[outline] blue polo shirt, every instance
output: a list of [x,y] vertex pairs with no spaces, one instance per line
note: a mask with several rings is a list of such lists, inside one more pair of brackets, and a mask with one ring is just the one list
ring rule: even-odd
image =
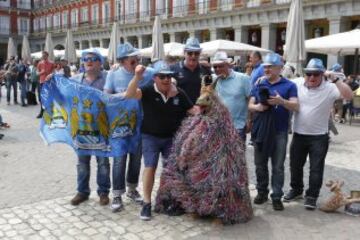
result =
[[251,77],[251,86],[253,87],[258,79],[263,76],[264,76],[264,67],[262,66],[262,62],[260,62],[255,65],[250,77]]
[[72,80],[85,85],[95,88],[101,91],[103,91],[104,83],[105,85],[105,80],[107,76],[107,72],[105,71],[101,71],[101,72],[98,76],[98,77],[95,81],[91,82],[86,81],[85,77],[85,73],[80,73],[70,78]]
[[[108,75],[107,76],[104,88],[104,90],[110,90],[110,92],[115,93],[122,93],[126,91],[130,82],[134,76],[134,73],[129,72],[123,67],[119,67],[117,70],[113,71],[109,71]],[[139,82],[139,86],[140,88],[149,84],[153,84],[153,76],[155,72],[156,71],[152,68],[147,67],[143,75],[143,79]]]
[[249,76],[242,73],[235,72],[232,69],[229,75],[226,79],[219,79],[216,85],[215,91],[216,90],[220,98],[224,104],[228,109],[232,117],[233,122],[236,129],[242,129],[245,127],[248,111],[248,99],[250,95],[251,87],[250,80]]
[[[259,87],[264,86],[268,86],[271,96],[275,96],[277,91],[281,97],[287,100],[291,98],[296,97],[297,99],[297,89],[296,84],[292,82],[285,78],[281,77],[280,81],[276,82],[277,83],[271,84],[266,78],[259,83],[254,86],[251,92],[251,96],[256,98],[256,103],[260,102],[259,101]],[[280,105],[276,106],[272,106],[271,111],[274,111],[275,117],[275,126],[277,132],[287,132],[288,130],[289,110]]]

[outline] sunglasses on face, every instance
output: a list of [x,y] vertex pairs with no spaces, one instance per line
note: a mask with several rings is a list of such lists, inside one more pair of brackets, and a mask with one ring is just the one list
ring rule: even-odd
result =
[[311,76],[318,77],[320,76],[320,73],[306,73],[306,76],[311,77]]
[[213,68],[215,69],[219,68],[223,68],[225,66],[223,65],[214,65]]
[[168,74],[159,74],[157,75],[160,80],[171,79],[172,75]]
[[199,56],[200,54],[200,52],[187,52],[187,55],[192,56]]
[[97,57],[96,56],[92,57],[83,57],[82,60],[84,62],[92,62],[99,61],[101,60]]

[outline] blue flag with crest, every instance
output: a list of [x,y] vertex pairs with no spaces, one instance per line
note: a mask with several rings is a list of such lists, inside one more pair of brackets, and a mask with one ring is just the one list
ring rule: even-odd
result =
[[106,157],[119,157],[125,154],[135,152],[140,141],[140,128],[142,117],[140,102],[135,99],[126,99],[109,95],[102,92],[94,88],[81,84],[59,75],[55,75],[52,79],[48,81],[43,85],[41,93],[41,99],[44,109],[44,113],[40,125],[40,133],[47,144],[58,143],[65,143],[71,146],[80,155],[92,155]]

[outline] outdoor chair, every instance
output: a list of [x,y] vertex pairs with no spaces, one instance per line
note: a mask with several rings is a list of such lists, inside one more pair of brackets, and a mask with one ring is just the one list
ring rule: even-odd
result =
[[360,112],[360,96],[354,96],[353,100],[352,105],[350,108],[349,115],[349,123],[351,126],[352,120],[353,118],[357,116]]

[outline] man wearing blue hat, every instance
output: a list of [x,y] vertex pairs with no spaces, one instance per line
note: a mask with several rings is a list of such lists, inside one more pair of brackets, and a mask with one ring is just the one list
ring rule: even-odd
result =
[[[249,103],[249,110],[254,112],[254,123],[252,131],[252,138],[254,145],[254,149],[257,185],[256,186],[258,193],[254,200],[254,204],[264,204],[268,199],[268,195],[269,191],[268,187],[269,181],[268,161],[271,157],[272,172],[271,177],[271,182],[272,192],[271,197],[274,210],[283,210],[284,208],[281,200],[283,195],[284,173],[284,163],[286,155],[286,150],[288,134],[289,111],[297,111],[299,107],[297,99],[297,92],[296,85],[287,79],[284,78],[280,75],[283,67],[283,62],[281,56],[275,53],[269,53],[264,59],[263,63],[265,76],[257,81],[252,89],[251,96]],[[261,127],[261,123],[264,127],[260,128],[254,126]]]
[[169,154],[173,137],[177,130],[180,126],[182,121],[186,116],[187,112],[191,113],[192,103],[184,91],[174,86],[171,81],[173,73],[167,64],[162,61],[155,63],[155,67],[154,83],[143,87],[137,88],[145,69],[142,65],[136,66],[135,75],[128,88],[124,97],[141,99],[143,107],[144,117],[142,123],[142,145],[144,146],[142,150],[145,168],[143,174],[143,190],[144,196],[143,207],[140,214],[142,220],[151,220],[151,194],[153,187],[155,175],[160,153],[165,161]]
[[[139,58],[140,52],[129,43],[125,43],[123,44],[119,44],[117,48],[117,59],[120,64],[120,67],[109,72],[106,81],[104,88],[104,91],[110,94],[117,94],[124,95],[131,80],[135,75],[135,69],[139,64]],[[114,212],[121,210],[123,206],[121,194],[125,193],[125,175],[126,171],[127,155],[122,156],[124,157],[115,157],[113,161],[112,177],[113,179],[113,196],[114,198],[111,207]],[[129,154],[129,162],[126,176],[126,180],[128,188],[127,196],[134,201],[139,203],[143,200],[136,189],[138,185],[142,154],[141,153],[141,143],[139,143],[138,151],[134,154]],[[139,86],[145,86],[149,84],[152,85],[152,80],[154,72],[153,68],[146,68],[142,73],[141,79],[139,81]]]
[[185,60],[178,63],[170,67],[173,72],[174,70],[174,77],[177,82],[177,86],[184,90],[189,97],[192,102],[195,103],[197,99],[200,95],[200,93],[202,78],[207,75],[211,75],[211,70],[206,67],[201,65],[199,61],[201,50],[200,44],[197,38],[191,38],[193,37],[187,39],[184,49]]
[[230,62],[226,52],[220,51],[216,52],[212,61],[212,65],[218,80],[217,80],[216,84],[215,89],[223,103],[227,107],[231,114],[234,125],[245,144],[246,138],[246,131],[248,111],[248,102],[250,95],[251,85],[250,78],[246,75],[242,73],[236,72],[231,68]]
[[[83,52],[82,55],[81,60],[84,64],[85,72],[74,76],[71,79],[77,82],[97,89],[102,91],[105,83],[106,75],[106,71],[102,71],[102,66],[104,59],[98,50],[94,49],[90,49]],[[71,205],[78,205],[88,199],[91,191],[89,186],[90,174],[90,165],[91,155],[78,155],[77,174],[77,189],[78,193],[76,195],[71,201]],[[109,159],[105,157],[96,157],[97,163],[97,181],[98,187],[97,192],[100,198],[99,205],[106,205],[109,203],[110,175],[110,170]]]
[[[327,73],[320,59],[312,58],[305,69],[305,77],[292,80],[297,84],[300,109],[294,114],[294,134],[291,145],[290,152],[290,163],[291,179],[290,183],[291,189],[284,198],[284,201],[291,201],[302,197],[304,185],[303,182],[303,168],[306,162],[307,157],[309,156],[310,166],[309,187],[305,193],[305,200],[304,205],[307,210],[314,210],[317,204],[317,200],[322,185],[325,160],[329,145],[328,126],[329,118],[331,109],[336,99],[342,97],[347,100],[352,99],[352,93],[350,88],[342,81],[344,75],[332,71]],[[326,81],[324,77],[326,75],[330,81]]]

